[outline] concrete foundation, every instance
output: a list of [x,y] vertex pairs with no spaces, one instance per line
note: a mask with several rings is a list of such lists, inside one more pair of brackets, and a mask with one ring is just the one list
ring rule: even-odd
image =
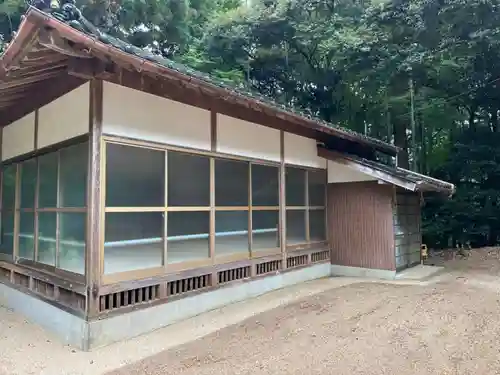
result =
[[368,268],[355,267],[336,265],[331,265],[331,276],[358,277],[392,280],[396,278],[396,271],[394,270],[370,269]]
[[134,337],[226,305],[262,295],[268,292],[303,282],[330,276],[331,270],[331,264],[326,263],[315,265],[305,268],[232,285],[215,290],[148,308],[100,320],[88,322],[42,301],[0,283],[0,303],[21,313],[29,319],[56,334],[65,342],[82,350],[87,350]]
[[89,331],[88,322],[76,316],[29,295],[19,291],[4,284],[0,283],[0,304],[17,312],[25,316],[30,321],[39,325],[58,336],[62,341],[85,351],[88,347],[88,341]]

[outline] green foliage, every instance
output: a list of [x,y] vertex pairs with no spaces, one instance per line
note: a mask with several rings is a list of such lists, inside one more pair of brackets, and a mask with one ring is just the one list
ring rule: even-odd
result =
[[500,142],[500,133],[494,132],[487,128],[482,127],[478,129],[466,129],[460,133],[449,153],[448,159],[435,170],[436,175],[456,184],[457,190],[452,200],[445,200],[441,197],[433,197],[429,199],[425,212],[425,228],[428,241],[445,247],[450,239],[463,242],[470,241],[472,245],[480,246],[496,244],[499,239],[500,233],[500,152],[498,146]]
[[[500,193],[497,165],[500,161],[495,146],[499,142],[500,78],[500,0],[335,0],[76,0],[90,21],[111,34],[239,86],[254,89],[277,100],[343,126],[394,143],[404,150],[397,163],[406,168],[414,158],[419,170],[454,182],[457,186],[456,196],[450,200],[430,197],[425,210],[425,227],[428,245],[446,246],[449,240],[470,240],[478,244],[496,244],[498,231],[497,197]],[[18,27],[26,5],[23,0],[0,0],[0,53]],[[415,135],[410,126],[410,78],[414,87]]]

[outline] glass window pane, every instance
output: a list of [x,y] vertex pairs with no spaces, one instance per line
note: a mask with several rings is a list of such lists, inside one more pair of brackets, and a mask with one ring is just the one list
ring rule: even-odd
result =
[[252,211],[252,250],[280,248],[279,219],[279,211]]
[[309,197],[309,206],[325,206],[326,181],[326,171],[308,171]]
[[210,161],[208,157],[199,156],[173,152],[168,152],[168,206],[210,206]]
[[310,210],[309,213],[310,238],[311,241],[322,241],[326,240],[325,223],[325,210]]
[[279,169],[276,167],[252,164],[252,206],[279,206]]
[[286,206],[305,206],[305,177],[306,171],[297,168],[287,167],[286,170]]
[[37,163],[36,159],[32,159],[22,163],[20,166],[20,185],[21,183],[20,192],[20,208],[32,208],[34,207],[36,183],[37,175]]
[[59,268],[79,274],[84,274],[85,270],[86,218],[86,213],[59,213],[59,227],[60,231],[59,244]]
[[164,167],[165,163],[165,155],[163,151],[152,150],[144,148],[112,144],[107,144],[106,159],[106,206],[139,207],[164,207],[165,183]]
[[84,143],[70,147],[61,150],[60,171],[60,207],[86,207],[86,190],[87,180],[88,158],[88,144]]
[[248,206],[249,164],[245,162],[217,159],[215,161],[215,202],[216,206]]
[[210,216],[209,212],[168,212],[167,229],[168,241],[167,246],[167,259],[168,263],[176,263],[202,259],[207,259],[210,257],[209,244],[209,238]]
[[244,253],[249,254],[248,227],[248,211],[218,211],[215,215],[215,252],[216,256],[221,256],[239,253]]
[[34,212],[20,212],[19,236],[19,257],[31,260],[34,260]]
[[0,253],[5,254],[12,256],[13,254],[14,225],[14,211],[1,211],[1,236]]
[[287,245],[300,244],[305,243],[306,241],[305,213],[305,210],[287,210],[286,215],[286,233]]
[[38,214],[38,262],[50,265],[55,266],[56,250],[56,212],[43,212]]
[[107,213],[105,221],[105,236],[104,273],[109,274],[140,269],[159,267],[163,265],[163,243],[164,221],[162,212],[143,212],[139,213]]
[[13,209],[15,205],[15,200],[16,178],[16,169],[17,169],[16,165],[10,165],[5,167],[3,171],[2,190],[2,209]]
[[39,188],[38,207],[56,207],[57,203],[57,185],[58,163],[58,153],[51,153],[46,155],[39,157],[38,161],[39,165]]

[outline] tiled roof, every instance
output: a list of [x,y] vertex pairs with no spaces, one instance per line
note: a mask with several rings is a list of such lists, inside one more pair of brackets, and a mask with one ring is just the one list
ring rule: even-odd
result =
[[207,74],[195,70],[185,65],[176,62],[148,50],[136,47],[127,42],[116,38],[102,31],[95,26],[83,17],[80,10],[74,5],[70,3],[67,3],[58,8],[52,9],[42,9],[46,14],[101,42],[101,43],[109,45],[129,54],[162,66],[177,72],[197,79],[226,90],[230,92],[234,95],[239,95],[244,96],[275,110],[294,114],[308,120],[313,121],[326,129],[335,131],[340,136],[347,135],[363,144],[379,147],[394,154],[398,151],[396,147],[385,142],[324,121],[314,116],[309,112],[278,103],[269,97],[261,95],[244,87],[238,87],[230,85]]

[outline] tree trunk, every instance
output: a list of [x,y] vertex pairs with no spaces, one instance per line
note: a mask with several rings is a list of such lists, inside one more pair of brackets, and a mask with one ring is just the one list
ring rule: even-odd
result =
[[395,145],[401,149],[398,154],[397,159],[397,166],[402,168],[409,169],[408,141],[406,132],[407,132],[406,124],[403,122],[393,122],[394,141]]
[[477,107],[476,106],[472,106],[472,107],[468,109],[469,115],[469,128],[473,130],[477,129],[476,128],[475,121],[475,116]]
[[497,132],[498,130],[498,111],[496,108],[491,112],[490,124],[492,132]]

